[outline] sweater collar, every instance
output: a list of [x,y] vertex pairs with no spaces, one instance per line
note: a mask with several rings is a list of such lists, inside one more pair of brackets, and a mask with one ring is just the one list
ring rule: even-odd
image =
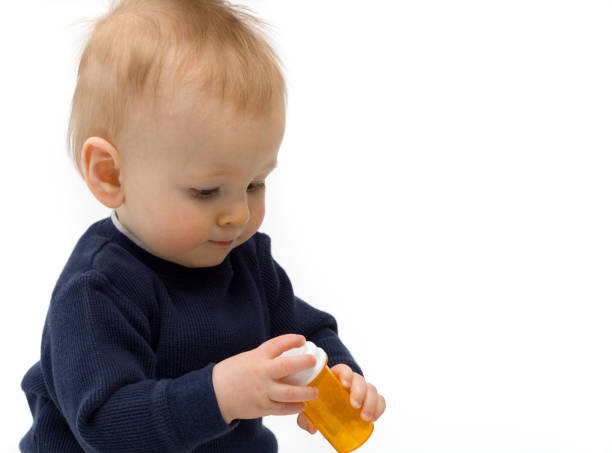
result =
[[138,239],[135,235],[124,226],[119,220],[115,210],[113,210],[111,216],[111,220],[114,226],[123,234],[133,242],[140,247],[149,253],[161,259],[164,259],[157,255],[144,245],[144,243]]

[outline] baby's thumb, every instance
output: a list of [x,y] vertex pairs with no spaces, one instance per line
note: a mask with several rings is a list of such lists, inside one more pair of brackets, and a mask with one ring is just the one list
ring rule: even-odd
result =
[[307,431],[311,434],[316,434],[317,430],[312,424],[308,418],[303,412],[298,415],[297,422],[298,426]]

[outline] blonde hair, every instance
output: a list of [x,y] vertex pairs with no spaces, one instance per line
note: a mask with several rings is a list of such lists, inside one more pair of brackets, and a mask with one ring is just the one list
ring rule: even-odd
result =
[[266,114],[280,101],[286,104],[286,89],[281,62],[267,40],[264,28],[267,24],[253,15],[243,6],[233,6],[223,0],[112,0],[110,11],[99,19],[87,20],[93,27],[82,51],[69,121],[67,139],[68,150],[79,173],[83,176],[81,165],[81,152],[86,139],[93,136],[101,137],[116,145],[135,108],[142,107],[144,101],[155,103],[161,80],[170,82],[171,93],[182,86],[194,87],[196,94],[230,101],[239,113]]

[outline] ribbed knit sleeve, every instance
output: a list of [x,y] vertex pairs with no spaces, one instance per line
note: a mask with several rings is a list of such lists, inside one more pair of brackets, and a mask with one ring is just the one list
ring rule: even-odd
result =
[[302,334],[310,341],[325,350],[328,356],[328,363],[330,367],[340,363],[348,364],[354,372],[364,375],[346,346],[342,343],[338,335],[337,323],[334,317],[328,313],[315,308],[294,294],[292,285],[285,271],[273,258],[271,252],[271,238],[267,235],[261,232],[258,236],[257,252],[259,264],[261,268],[263,284],[270,313],[271,331],[272,337],[288,333]]
[[156,357],[152,344],[152,329],[143,301],[131,302],[100,272],[91,270],[66,283],[53,297],[47,317],[42,348],[41,365],[50,396],[61,411],[80,445],[86,452],[189,452],[199,445],[231,431],[238,424],[227,425],[221,416],[212,384],[212,364],[174,379],[155,379]]

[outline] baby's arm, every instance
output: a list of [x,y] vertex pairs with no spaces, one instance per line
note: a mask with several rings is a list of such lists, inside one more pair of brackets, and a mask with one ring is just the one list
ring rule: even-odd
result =
[[[54,294],[46,321],[41,359],[41,366],[51,397],[64,416],[81,447],[87,451],[112,451],[118,453],[124,451],[191,451],[199,445],[230,432],[238,422],[228,425],[218,407],[212,380],[213,363],[174,379],[159,379],[156,375],[157,360],[154,348],[154,329],[149,320],[156,317],[156,305],[150,302],[151,293],[136,293],[137,288],[148,288],[150,282],[142,282],[130,288],[117,289],[106,276],[95,271],[91,271],[71,280]],[[132,291],[127,298],[122,291]]]

